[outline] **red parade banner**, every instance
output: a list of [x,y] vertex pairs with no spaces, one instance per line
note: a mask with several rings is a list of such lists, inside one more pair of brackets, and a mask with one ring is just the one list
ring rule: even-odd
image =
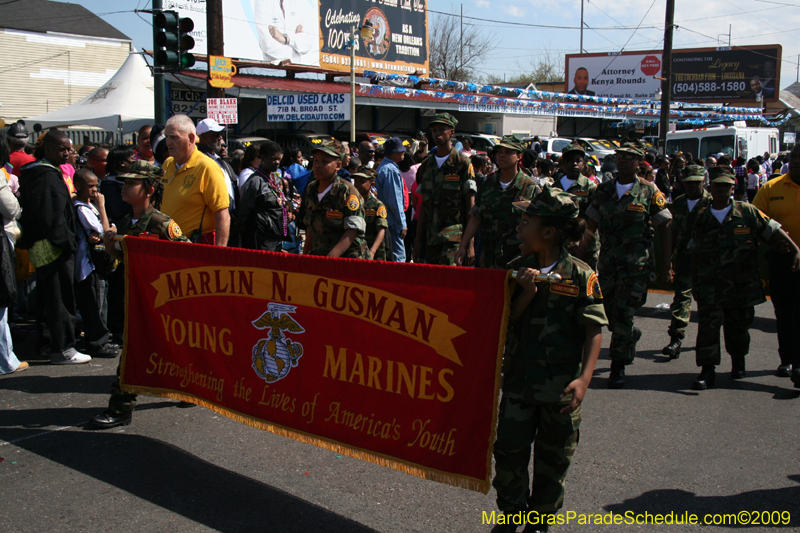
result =
[[121,360],[121,388],[131,392],[191,401],[243,423],[284,436],[425,478],[485,493],[489,491],[503,346],[508,318],[508,271],[433,266],[292,255],[125,237],[124,242],[127,291],[125,347]]

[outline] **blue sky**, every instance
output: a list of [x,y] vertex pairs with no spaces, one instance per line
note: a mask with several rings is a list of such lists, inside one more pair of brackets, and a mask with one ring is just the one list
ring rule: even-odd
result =
[[[780,44],[783,48],[783,61],[781,67],[781,89],[796,81],[798,55],[800,51],[800,3],[794,0],[676,0],[675,22],[679,27],[674,36],[674,48],[714,47],[728,44],[729,25],[732,45]],[[481,20],[464,19],[465,24],[475,24],[492,37],[496,47],[486,57],[479,70],[488,74],[509,76],[528,70],[531,63],[544,54],[561,55],[579,52],[579,31],[575,29],[546,29],[510,25],[506,22],[579,28],[581,0],[503,0],[499,3],[488,0],[473,0],[464,4],[464,15]],[[584,0],[584,47],[587,52],[629,51],[662,49],[666,0]],[[83,5],[132,38],[137,48],[152,48],[151,27],[145,20],[151,18],[146,14],[134,14],[135,9],[149,9],[151,0],[79,0],[72,2]],[[427,5],[431,11],[459,13],[462,4],[444,0],[430,0]],[[623,27],[619,30],[601,29]]]

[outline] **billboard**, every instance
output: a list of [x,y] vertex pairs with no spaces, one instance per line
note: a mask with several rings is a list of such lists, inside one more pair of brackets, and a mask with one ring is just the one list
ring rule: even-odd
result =
[[[269,62],[277,64],[288,60],[293,64],[311,66],[347,72],[350,68],[350,51],[346,47],[349,32],[354,25],[358,30],[368,19],[376,30],[369,41],[358,38],[355,45],[356,65],[357,70],[374,70],[383,72],[428,74],[427,11],[423,0],[287,0],[223,0],[224,55],[237,59]],[[207,45],[206,5],[204,0],[163,0],[163,8],[179,11],[181,17],[191,17],[196,27],[192,33],[196,43],[193,52],[206,55]]]
[[[673,100],[696,102],[721,102],[756,103],[758,96],[767,101],[778,99],[779,88],[779,66],[782,50],[780,45],[762,45],[743,49],[736,47],[732,49],[723,48],[691,49],[673,50],[671,80]],[[653,99],[660,86],[663,75],[663,60],[661,51],[651,52],[633,52],[567,55],[564,92],[592,96],[640,99]]]

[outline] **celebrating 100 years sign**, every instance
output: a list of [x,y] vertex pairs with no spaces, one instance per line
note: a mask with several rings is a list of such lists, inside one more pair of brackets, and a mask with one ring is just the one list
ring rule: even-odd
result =
[[127,286],[126,335],[120,373],[123,390],[191,401],[252,426],[429,479],[484,492],[489,490],[500,371],[508,312],[507,271],[378,262],[272,253],[125,237],[124,242]]

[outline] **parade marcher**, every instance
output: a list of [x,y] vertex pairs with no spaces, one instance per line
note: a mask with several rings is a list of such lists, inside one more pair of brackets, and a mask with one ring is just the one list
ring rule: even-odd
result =
[[668,208],[674,219],[671,224],[673,246],[672,261],[674,297],[670,309],[672,317],[668,331],[670,338],[670,343],[662,349],[662,353],[672,359],[679,358],[682,342],[685,337],[685,329],[689,323],[691,314],[692,286],[691,255],[686,249],[687,242],[682,242],[679,238],[683,229],[692,224],[693,217],[701,210],[707,207],[711,202],[711,196],[704,188],[706,171],[702,166],[692,165],[687,167],[683,179],[683,184],[686,194],[675,199]]
[[[585,175],[586,161],[586,156],[585,152],[580,144],[574,142],[562,150],[561,167],[564,173],[559,179],[555,180],[554,187],[561,189],[575,196],[580,208],[579,216],[586,220],[586,211],[590,204],[590,199],[598,186]],[[599,239],[595,233],[588,232],[579,244],[569,249],[571,253],[588,264],[592,269],[596,268],[599,251]]]
[[[430,128],[436,147],[424,160],[417,172],[418,192],[422,197],[414,248],[415,262],[420,262],[425,259],[428,264],[456,265],[456,253],[462,241],[462,235],[470,212],[474,204],[477,191],[472,164],[469,159],[454,148],[452,142],[458,120],[448,113],[438,113],[430,124]],[[474,246],[471,240],[465,244],[468,246],[468,264],[474,256]],[[422,258],[421,247],[423,238],[427,241],[426,257]]]
[[407,230],[407,223],[405,215],[405,184],[398,164],[403,160],[406,150],[399,138],[393,136],[383,144],[385,156],[383,160],[377,168],[377,177],[375,181],[378,199],[384,204],[387,215],[388,228],[386,235],[392,254],[388,259],[397,262],[406,262],[404,240]]
[[361,196],[364,204],[366,227],[365,238],[371,259],[384,261],[392,259],[387,254],[387,246],[386,237],[389,230],[387,208],[371,191],[374,186],[377,176],[377,172],[364,166],[352,174],[354,186]]
[[616,151],[617,177],[598,186],[591,200],[591,204],[586,213],[589,230],[593,233],[599,231],[601,246],[598,262],[598,272],[604,296],[604,304],[612,337],[609,351],[612,360],[610,377],[606,385],[610,388],[624,387],[625,365],[633,363],[641,332],[634,324],[634,314],[646,301],[650,274],[655,270],[653,245],[654,228],[659,228],[662,251],[661,283],[666,284],[670,277],[671,236],[669,222],[671,218],[666,199],[662,192],[649,182],[636,177],[639,162],[643,160],[646,147],[641,141],[625,141]]
[[[103,239],[107,252],[117,259],[123,260],[122,249],[114,239],[117,234],[124,236],[138,236],[142,234],[156,235],[162,240],[188,242],[181,229],[172,219],[158,210],[163,192],[163,188],[160,182],[162,174],[161,169],[145,161],[137,161],[124,173],[115,178],[124,183],[122,191],[123,200],[132,206],[132,214],[127,216],[121,221],[117,231],[111,230],[104,234]],[[111,395],[107,409],[90,420],[90,427],[97,429],[107,429],[130,424],[135,406],[137,395],[122,391],[119,380],[119,366],[116,379],[112,384]]]
[[366,228],[365,215],[362,198],[352,184],[338,177],[337,172],[341,166],[345,151],[344,147],[336,140],[317,145],[312,151],[313,157],[313,179],[307,186],[301,209],[304,214],[304,221],[307,231],[303,254],[366,259],[369,253],[364,236]]
[[747,202],[731,200],[731,194],[736,183],[735,174],[730,166],[719,166],[710,170],[712,204],[698,213],[691,227],[687,229],[690,239],[686,248],[692,253],[693,273],[693,293],[698,304],[698,330],[696,346],[696,363],[703,369],[692,385],[697,391],[713,387],[715,382],[715,367],[720,364],[721,356],[719,329],[723,326],[726,349],[732,358],[732,380],[746,378],[745,357],[749,353],[750,337],[749,330],[755,315],[754,306],[765,301],[758,266],[758,240],[763,240],[791,253],[791,271],[800,270],[800,250],[776,222]]
[[228,185],[225,175],[219,165],[195,147],[197,136],[194,124],[187,115],[174,115],[168,119],[165,130],[166,141],[171,156],[163,163],[164,173],[162,180],[164,187],[162,208],[165,213],[175,220],[177,224],[187,232],[187,236],[194,242],[219,246],[227,246],[230,224],[229,204],[230,200]]
[[44,157],[23,167],[20,182],[20,195],[22,236],[17,247],[29,250],[30,261],[36,269],[37,291],[37,322],[41,321],[38,333],[41,341],[46,341],[49,334],[50,358],[51,364],[78,364],[90,362],[91,356],[75,351],[75,325],[74,258],[77,246],[75,213],[70,195],[58,166],[66,162],[71,148],[70,140],[64,132],[55,129],[44,135],[43,145]]
[[[791,255],[771,250],[766,253],[768,263],[771,300],[774,307],[777,325],[778,346],[780,365],[776,373],[780,377],[791,377],[795,387],[800,388],[800,331],[797,326],[800,322],[800,275]],[[796,144],[790,153],[789,158],[791,163],[789,172],[769,181],[757,194],[753,202],[754,206],[781,224],[795,244],[800,246],[800,144]]]
[[495,155],[499,171],[488,177],[479,188],[462,240],[456,255],[456,264],[462,264],[467,260],[468,244],[478,232],[482,230],[483,256],[480,266],[488,268],[505,268],[509,261],[518,256],[520,243],[515,230],[521,219],[521,213],[511,204],[521,201],[532,200],[541,190],[520,168],[520,161],[525,148],[521,141],[511,135],[503,137],[495,147]]
[[[553,188],[546,188],[531,201],[513,203],[524,213],[517,229],[522,256],[512,261],[508,267],[517,270],[516,289],[513,294],[504,365],[503,394],[494,449],[496,472],[493,485],[497,492],[497,506],[507,516],[522,512],[529,520],[524,532],[546,532],[564,501],[564,480],[578,444],[582,402],[589,387],[602,342],[601,328],[607,323],[597,276],[588,265],[568,253],[564,245],[581,238],[585,230],[585,221],[578,217],[579,208],[572,195]],[[536,275],[559,274],[566,282],[555,283],[537,282]],[[510,533],[518,528],[512,521],[493,528],[492,533]],[[532,485],[528,475],[532,442],[534,448]]]
[[283,191],[281,178],[277,171],[282,157],[282,148],[275,142],[267,140],[261,144],[257,157],[259,165],[245,183],[242,190],[235,216],[242,240],[242,246],[247,249],[281,252],[284,240],[289,236],[289,224],[292,220],[293,206],[291,200],[287,199]]

